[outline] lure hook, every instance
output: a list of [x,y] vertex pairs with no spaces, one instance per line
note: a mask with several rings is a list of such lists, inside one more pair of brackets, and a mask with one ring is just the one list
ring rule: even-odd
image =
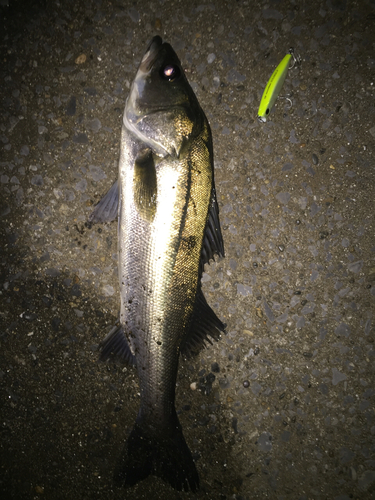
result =
[[293,61],[292,64],[289,69],[291,69],[295,67],[300,65],[302,61],[301,56],[298,54],[296,54],[293,47],[290,47],[289,50],[289,54],[293,57]]

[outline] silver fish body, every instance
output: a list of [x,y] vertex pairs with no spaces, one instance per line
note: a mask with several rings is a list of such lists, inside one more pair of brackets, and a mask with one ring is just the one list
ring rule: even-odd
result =
[[[199,477],[190,451],[185,441],[175,409],[175,388],[180,353],[192,354],[200,349],[211,338],[217,340],[225,327],[208,305],[202,293],[200,281],[204,264],[216,255],[224,255],[214,184],[212,140],[208,122],[184,74],[180,61],[170,45],[162,42],[161,37],[154,37],[144,55],[127,99],[122,127],[118,185],[106,196],[112,206],[117,206],[114,198],[118,195],[118,235],[119,277],[121,301],[120,327],[113,329],[104,341],[102,357],[114,352],[136,365],[140,384],[141,401],[136,423],[129,437],[117,475],[117,480],[126,485],[131,485],[151,474],[158,475],[178,490],[196,490],[199,485]],[[99,204],[91,217],[92,222],[98,222],[104,209]],[[111,218],[108,214],[102,220]]]

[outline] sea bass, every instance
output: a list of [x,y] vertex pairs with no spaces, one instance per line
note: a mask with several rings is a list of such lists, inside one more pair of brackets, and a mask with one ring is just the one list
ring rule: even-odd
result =
[[103,343],[102,359],[113,353],[119,355],[128,362],[136,365],[140,384],[140,408],[115,477],[117,481],[125,485],[132,485],[152,474],[159,476],[177,490],[198,490],[199,477],[175,410],[175,388],[180,353],[190,355],[199,351],[207,341],[218,340],[225,327],[207,303],[201,289],[201,276],[205,264],[216,255],[225,256],[214,183],[212,138],[209,124],[185,75],[178,57],[170,45],[156,35],[151,41],[141,62],[126,102],[121,135],[121,148],[118,180],[96,207],[89,220],[94,223],[112,220],[118,215],[118,262],[121,299],[120,326],[114,327]]

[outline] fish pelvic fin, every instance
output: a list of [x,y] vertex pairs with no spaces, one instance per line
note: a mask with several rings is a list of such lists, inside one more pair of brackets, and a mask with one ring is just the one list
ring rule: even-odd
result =
[[181,426],[175,413],[175,422],[168,430],[168,435],[160,434],[151,434],[142,428],[140,424],[136,423],[129,437],[114,476],[114,481],[118,486],[131,487],[151,474],[159,477],[178,491],[197,491],[199,487],[199,476],[190,451],[183,435]]
[[88,223],[91,224],[110,222],[116,219],[118,214],[119,200],[119,190],[118,183],[117,179],[112,186],[95,207],[93,211],[90,215],[88,219]]

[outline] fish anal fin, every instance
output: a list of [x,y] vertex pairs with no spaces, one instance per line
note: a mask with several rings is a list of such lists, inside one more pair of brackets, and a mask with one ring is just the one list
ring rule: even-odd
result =
[[136,365],[136,359],[130,348],[127,338],[123,329],[121,325],[115,325],[111,330],[106,337],[100,344],[101,349],[100,360],[103,361],[113,356],[116,357],[130,365]]

